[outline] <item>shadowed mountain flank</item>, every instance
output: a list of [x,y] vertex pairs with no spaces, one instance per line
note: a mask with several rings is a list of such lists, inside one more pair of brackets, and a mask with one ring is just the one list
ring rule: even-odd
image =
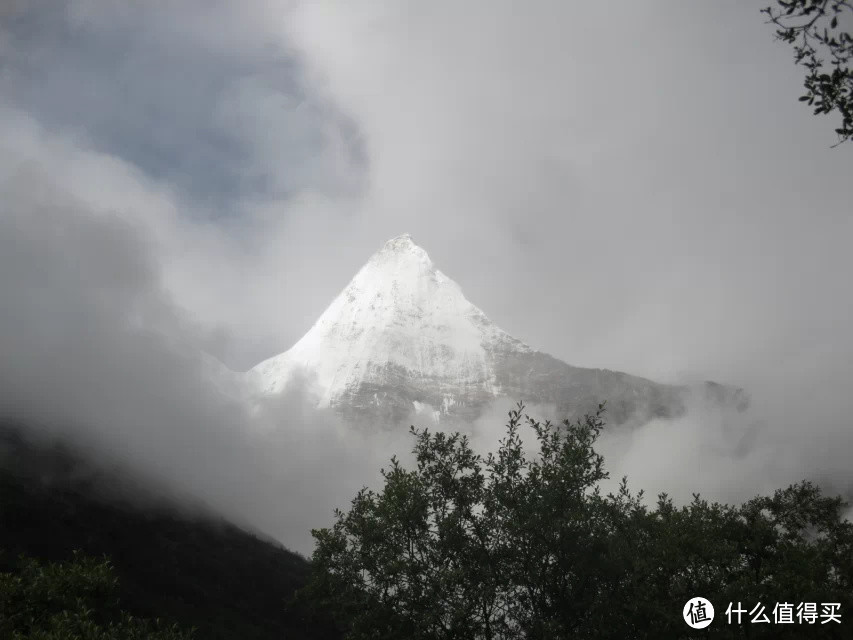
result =
[[108,556],[119,580],[119,606],[136,617],[170,619],[186,629],[197,628],[196,638],[266,640],[285,638],[320,640],[338,638],[328,625],[299,609],[285,605],[307,581],[311,569],[307,560],[259,534],[251,533],[212,514],[182,510],[115,470],[103,470],[65,447],[26,440],[18,429],[0,428],[0,572],[16,570],[19,554],[49,562],[68,561],[76,549],[91,557]]

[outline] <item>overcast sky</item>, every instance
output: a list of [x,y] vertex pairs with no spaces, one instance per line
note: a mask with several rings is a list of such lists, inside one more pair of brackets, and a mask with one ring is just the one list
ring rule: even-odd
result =
[[[469,298],[512,335],[571,364],[618,369],[664,381],[707,378],[745,386],[754,397],[755,417],[778,435],[761,460],[785,467],[773,480],[809,472],[850,487],[853,285],[852,144],[833,149],[835,120],[814,117],[800,102],[802,73],[758,12],[767,2],[639,3],[466,1],[240,2],[84,0],[0,4],[0,348],[3,403],[106,428],[138,405],[137,431],[152,420],[141,408],[158,404],[157,423],[226,424],[245,420],[238,406],[225,410],[200,389],[193,349],[205,349],[239,371],[292,346],[383,241],[408,231]],[[216,446],[222,455],[234,444],[224,434]],[[650,442],[673,442],[671,433],[657,434]],[[648,458],[635,452],[633,470]],[[700,446],[687,438],[682,452]],[[708,477],[730,474],[726,465]]]

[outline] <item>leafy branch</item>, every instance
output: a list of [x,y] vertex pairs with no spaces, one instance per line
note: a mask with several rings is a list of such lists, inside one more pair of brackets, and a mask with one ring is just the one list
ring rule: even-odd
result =
[[853,138],[853,72],[849,66],[853,57],[853,36],[839,25],[853,21],[853,6],[849,0],[777,0],[778,6],[770,6],[761,11],[768,16],[768,23],[776,26],[776,38],[793,46],[795,63],[807,69],[804,84],[806,93],[798,99],[812,107],[815,115],[837,112],[841,117],[841,126],[835,129],[838,139],[834,147]]

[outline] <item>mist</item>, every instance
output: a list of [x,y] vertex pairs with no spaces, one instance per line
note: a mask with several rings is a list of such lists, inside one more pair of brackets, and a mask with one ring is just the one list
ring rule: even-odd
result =
[[151,240],[143,231],[109,211],[93,212],[58,187],[52,188],[50,176],[19,173],[5,188],[4,214],[0,220],[0,281],[3,303],[0,313],[0,416],[24,427],[27,435],[69,444],[97,466],[133,476],[148,492],[117,496],[124,500],[139,501],[151,492],[172,504],[211,511],[277,539],[293,549],[310,556],[312,528],[329,525],[334,507],[345,507],[357,489],[376,480],[391,451],[411,448],[396,441],[396,434],[361,434],[348,429],[332,414],[315,409],[297,382],[278,397],[259,403],[248,402],[227,370],[202,351],[203,337],[163,290],[151,256]]
[[[832,127],[797,104],[802,78],[753,5],[566,5],[542,1],[520,15],[509,2],[428,5],[278,2],[145,4],[74,0],[62,12],[40,1],[8,10],[0,28],[0,409],[41,432],[68,440],[308,553],[311,527],[326,525],[364,483],[377,483],[379,468],[412,446],[404,432],[367,436],[314,409],[297,386],[268,406],[253,408],[232,392],[217,359],[238,372],[288,348],[305,332],[366,259],[389,238],[407,231],[498,325],[520,339],[573,365],[611,368],[669,383],[709,379],[746,388],[752,400],[747,415],[720,415],[696,401],[684,418],[602,435],[601,445],[613,477],[628,474],[631,487],[688,499],[693,491],[731,502],[811,477],[833,492],[851,495],[853,302],[847,281],[853,268],[849,145],[830,150]],[[495,448],[511,403],[498,403],[472,427],[479,448]]]

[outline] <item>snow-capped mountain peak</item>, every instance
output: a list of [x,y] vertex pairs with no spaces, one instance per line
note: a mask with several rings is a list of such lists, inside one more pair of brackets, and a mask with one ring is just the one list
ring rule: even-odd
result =
[[[575,367],[529,347],[495,326],[482,311],[466,299],[458,285],[436,268],[425,251],[406,233],[390,240],[370,258],[305,335],[290,350],[256,365],[248,374],[250,385],[265,395],[279,393],[294,381],[306,385],[320,407],[333,407],[352,421],[383,425],[398,425],[414,413],[437,420],[448,418],[465,422],[476,418],[497,396],[555,406],[555,417],[579,417],[607,401],[609,422],[619,424],[683,415],[686,397],[696,389],[661,384],[615,371]],[[700,389],[712,403],[743,410],[748,400],[741,390],[708,383]]]
[[[527,346],[509,336],[490,322],[483,312],[465,298],[459,286],[435,267],[425,250],[416,245],[408,233],[386,242],[366,263],[302,339],[286,352],[260,363],[251,372],[266,393],[280,392],[298,371],[302,373],[317,396],[319,406],[331,406],[367,387],[384,387],[397,379],[419,386],[475,388],[490,395],[498,393],[487,353],[497,347],[529,351]],[[449,394],[441,399],[445,407],[458,399]],[[413,401],[413,406],[434,406],[425,402]]]

